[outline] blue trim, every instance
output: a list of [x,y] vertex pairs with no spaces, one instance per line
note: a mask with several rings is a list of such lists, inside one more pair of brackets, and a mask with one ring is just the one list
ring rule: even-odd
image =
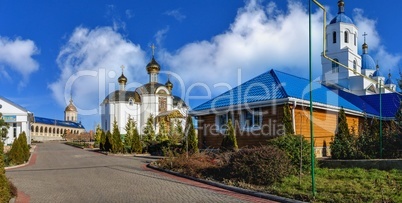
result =
[[35,123],[40,123],[50,125],[61,126],[65,127],[80,128],[84,129],[84,126],[80,123],[78,123],[70,121],[64,121],[53,119],[46,118],[40,117],[36,117],[35,115],[34,120]]

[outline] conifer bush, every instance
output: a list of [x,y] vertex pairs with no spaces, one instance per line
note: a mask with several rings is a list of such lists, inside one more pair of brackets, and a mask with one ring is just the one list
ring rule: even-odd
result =
[[8,180],[5,175],[5,170],[4,155],[3,151],[4,149],[4,145],[2,141],[0,139],[0,202],[8,202],[11,197],[10,190],[10,186]]
[[237,141],[235,132],[231,119],[229,119],[227,126],[227,131],[226,129],[225,134],[222,141],[221,146],[221,150],[226,151],[237,151],[238,149]]
[[29,148],[26,137],[25,132],[22,132],[17,139],[15,139],[12,145],[12,147],[8,155],[10,164],[13,165],[17,165],[25,163],[27,161],[28,161],[30,155]]

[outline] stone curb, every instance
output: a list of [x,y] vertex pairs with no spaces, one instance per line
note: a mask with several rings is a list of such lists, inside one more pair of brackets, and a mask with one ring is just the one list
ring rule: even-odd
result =
[[257,197],[266,199],[279,202],[288,203],[304,203],[304,202],[297,200],[287,198],[274,195],[255,191],[227,185],[220,183],[203,179],[201,179],[189,176],[173,171],[164,169],[154,166],[150,165],[152,164],[147,164],[147,167],[156,170],[167,173],[184,178],[199,182],[213,186],[225,189],[231,191],[239,193]]
[[30,151],[30,156],[28,160],[29,161],[27,161],[23,164],[13,166],[5,167],[5,170],[13,169],[23,167],[29,164],[31,160],[34,150],[35,152],[36,146],[37,145],[32,145]]

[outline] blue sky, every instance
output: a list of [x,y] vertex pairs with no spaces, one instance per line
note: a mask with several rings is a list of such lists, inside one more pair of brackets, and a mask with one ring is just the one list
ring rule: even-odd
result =
[[[273,68],[304,77],[308,77],[308,25],[307,0],[244,0],[188,0],[106,1],[50,0],[44,1],[0,0],[0,63],[0,95],[5,97],[25,107],[37,116],[59,119],[63,119],[63,112],[72,92],[74,101],[79,110],[79,119],[89,131],[99,122],[99,105],[107,94],[118,88],[117,79],[121,72],[120,65],[126,66],[124,73],[128,78],[128,88],[133,89],[149,81],[145,68],[153,54],[149,45],[156,44],[155,57],[163,68],[158,81],[164,84],[169,73],[174,84],[174,93],[183,98],[193,107],[224,91]],[[392,72],[394,78],[399,77],[402,53],[400,34],[402,27],[397,24],[402,15],[399,10],[402,6],[402,0],[388,0],[384,2],[372,0],[358,1],[345,0],[347,14],[359,28],[360,35],[364,32],[368,33],[369,54],[377,60],[385,73]],[[313,31],[314,77],[318,78],[321,74],[320,58],[322,34],[322,13],[314,6],[313,21]],[[328,21],[337,13],[337,0],[320,0],[322,4],[326,5],[330,13]],[[364,38],[360,36],[359,40],[360,46]]]

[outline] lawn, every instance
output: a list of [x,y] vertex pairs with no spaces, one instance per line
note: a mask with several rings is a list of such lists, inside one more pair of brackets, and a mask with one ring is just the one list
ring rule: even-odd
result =
[[316,188],[316,195],[314,198],[311,191],[311,175],[306,173],[299,180],[299,176],[291,175],[284,178],[270,185],[258,185],[248,182],[239,181],[228,176],[231,172],[224,169],[225,165],[213,158],[206,155],[198,155],[187,157],[182,156],[161,160],[155,163],[158,167],[164,168],[195,177],[212,180],[235,186],[290,198],[295,199],[312,202],[402,202],[402,170],[383,171],[374,169],[370,170],[356,168],[344,169],[338,169],[316,168],[315,174]]

